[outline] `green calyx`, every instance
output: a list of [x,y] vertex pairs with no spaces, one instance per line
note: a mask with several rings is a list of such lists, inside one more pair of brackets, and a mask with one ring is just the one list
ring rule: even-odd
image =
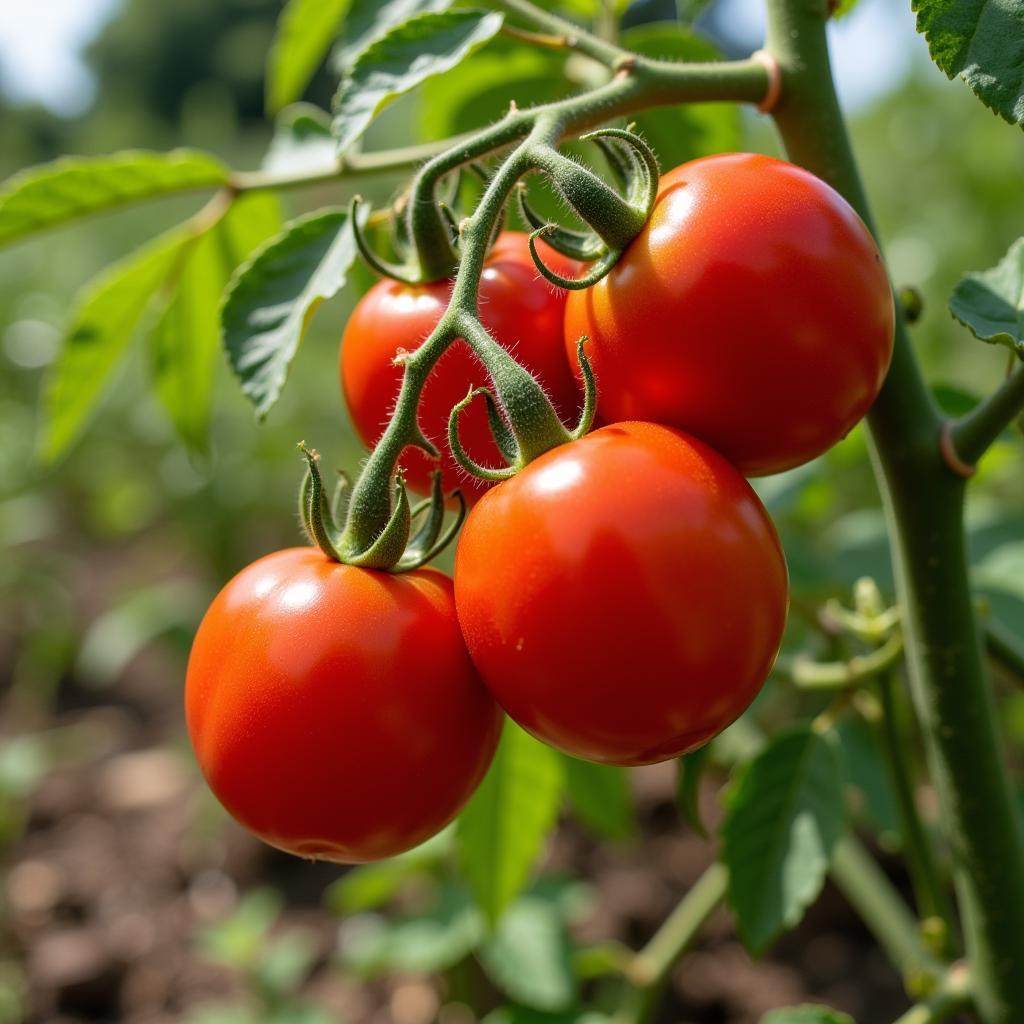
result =
[[341,475],[333,500],[328,501],[319,468],[319,453],[300,442],[299,449],[306,462],[307,471],[300,489],[299,502],[300,519],[308,539],[331,560],[382,571],[403,572],[418,568],[433,559],[455,536],[466,514],[466,504],[460,491],[454,491],[451,496],[458,504],[456,516],[444,530],[445,504],[440,472],[434,473],[431,497],[411,508],[400,471],[394,478],[391,499],[391,511],[384,528],[363,545],[354,543],[352,491],[347,478]]
[[[454,407],[449,418],[448,437],[452,455],[462,468],[474,477],[491,482],[500,482],[513,476],[537,457],[554,448],[582,437],[591,428],[596,410],[596,382],[584,349],[586,337],[579,339],[577,350],[584,386],[584,403],[578,422],[570,429],[564,425],[537,381],[524,369],[509,358],[507,366],[494,359],[488,367],[495,390],[480,387],[471,389],[465,398]],[[470,457],[461,444],[459,425],[461,415],[479,397],[485,401],[492,434],[505,463],[497,467],[484,467]]]
[[[531,154],[535,166],[545,172],[558,192],[592,230],[580,232],[547,222],[531,208],[522,184],[515,192],[520,216],[533,229],[530,236],[531,252],[539,272],[552,283],[564,289],[577,290],[592,286],[612,269],[625,249],[642,229],[650,215],[656,198],[659,175],[656,158],[652,150],[638,135],[628,129],[606,128],[581,136],[582,141],[594,141],[604,156],[621,194],[591,171],[547,145],[536,145]],[[543,261],[535,244],[539,237],[561,254],[592,265],[584,275],[576,279],[567,278],[551,270]]]

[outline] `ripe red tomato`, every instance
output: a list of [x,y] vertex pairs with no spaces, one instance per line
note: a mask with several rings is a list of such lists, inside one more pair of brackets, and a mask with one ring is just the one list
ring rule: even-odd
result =
[[700,746],[739,716],[761,688],[778,650],[786,617],[788,582],[784,557],[771,520],[749,485],[726,460],[694,438],[663,425],[629,422],[607,426],[546,454],[484,496],[468,516],[458,543],[455,576],[456,607],[463,634],[481,677],[510,716],[539,739],[575,756],[611,764],[635,765],[665,760]]
[[566,310],[566,346],[575,366],[576,343],[583,333],[591,338],[587,351],[599,383],[599,412],[605,422],[638,419],[675,425],[705,440],[747,475],[763,475],[791,468],[819,455],[845,436],[870,407],[882,384],[892,353],[894,314],[891,291],[878,249],[860,218],[837,192],[807,171],[777,159],[755,154],[724,154],[688,162],[663,177],[651,219],[610,274],[588,290],[571,293]]
[[[447,307],[452,287],[450,280],[411,287],[387,278],[375,284],[359,302],[347,324],[341,343],[340,368],[343,391],[358,434],[368,447],[376,443],[385,428],[399,391],[403,371],[392,362],[399,351],[415,351],[433,330]],[[579,402],[579,391],[562,347],[565,294],[540,277],[531,259],[526,234],[507,231],[500,235],[487,260],[480,285],[480,310],[483,323],[542,383],[562,416],[571,421]],[[458,485],[471,503],[492,485],[464,474],[448,452],[446,439],[450,412],[472,387],[488,385],[488,376],[467,345],[457,340],[435,366],[423,392],[419,413],[423,433],[442,450],[443,483],[446,493]],[[503,466],[489,427],[483,401],[472,405],[460,419],[460,436],[469,455],[485,466]],[[431,473],[438,466],[420,450],[408,449],[401,459],[411,489],[429,494]],[[576,273],[576,264],[541,243],[543,257],[551,268],[568,277]]]
[[475,672],[458,629],[450,579],[429,568],[395,576],[332,562],[314,548],[295,548],[270,554],[243,569],[217,596],[200,625],[189,660],[186,687],[186,718],[195,755],[210,787],[233,817],[269,844],[301,856],[343,862],[361,862],[390,856],[419,844],[451,820],[476,788],[491,761],[500,731],[500,713]]

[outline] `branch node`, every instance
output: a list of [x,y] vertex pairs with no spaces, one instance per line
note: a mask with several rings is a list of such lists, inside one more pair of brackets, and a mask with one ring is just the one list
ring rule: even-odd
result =
[[940,435],[939,449],[942,460],[949,469],[955,474],[966,479],[972,477],[977,471],[977,466],[962,460],[956,451],[953,433],[953,421],[948,420],[943,424]]
[[782,69],[775,57],[764,49],[753,52],[750,59],[763,66],[768,74],[768,89],[756,109],[762,113],[771,113],[779,101],[782,91]]

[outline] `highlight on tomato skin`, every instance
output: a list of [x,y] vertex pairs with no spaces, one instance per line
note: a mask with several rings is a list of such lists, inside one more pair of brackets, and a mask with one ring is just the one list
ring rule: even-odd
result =
[[702,745],[736,719],[753,700],[767,677],[780,646],[787,613],[789,575],[773,523],[748,483],[727,460],[696,439],[665,425],[629,422],[607,426],[545,454],[483,497],[467,517],[456,552],[455,595],[459,621],[471,655],[485,683],[508,714],[534,736],[574,756],[607,764],[636,765],[670,759]]
[[821,454],[844,437],[868,411],[881,387],[892,356],[895,304],[877,245],[856,212],[835,190],[803,168],[760,154],[734,153],[698,158],[663,175],[651,218],[610,273],[593,287],[569,295],[565,320],[565,351],[577,370],[576,345],[581,334],[590,337],[586,351],[600,385],[599,414],[604,422],[640,419],[669,424],[705,440],[749,477],[790,469]]
[[[340,376],[345,400],[360,439],[371,448],[383,433],[395,404],[403,373],[395,355],[416,350],[434,329],[447,307],[453,283],[445,281],[413,286],[387,279],[377,282],[358,303],[345,328],[340,349]],[[537,273],[524,232],[503,231],[488,255],[480,286],[480,312],[483,325],[539,379],[566,422],[575,420],[581,394],[564,350],[562,338],[566,293],[553,287]],[[428,378],[419,407],[419,420],[425,434],[441,451],[442,483],[446,494],[458,486],[471,504],[492,485],[462,473],[447,449],[448,419],[453,407],[465,398],[470,388],[489,385],[487,373],[465,343],[457,340],[441,358]],[[460,437],[469,455],[484,466],[499,466],[504,464],[492,437],[483,402],[469,407],[460,419]],[[408,448],[401,458],[409,488],[425,495],[430,493],[431,473],[439,466],[419,449]],[[574,277],[578,266],[540,241],[544,260],[563,276]]]
[[334,563],[314,548],[294,548],[273,553],[246,567],[223,588],[208,610],[196,635],[188,666],[185,700],[188,731],[201,771],[220,802],[243,825],[271,845],[303,857],[354,863],[389,857],[419,844],[451,821],[478,786],[491,762],[500,732],[502,715],[471,664],[456,620],[451,579],[432,568],[397,575]]

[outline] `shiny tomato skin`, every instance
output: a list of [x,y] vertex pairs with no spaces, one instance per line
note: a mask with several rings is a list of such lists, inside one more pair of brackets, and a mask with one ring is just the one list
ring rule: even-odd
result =
[[205,614],[192,647],[186,682],[186,718],[193,749],[206,780],[225,808],[244,826],[271,845],[303,857],[353,863],[385,858],[417,845],[450,822],[478,785],[492,758],[500,730],[500,712],[475,673],[458,630],[450,578],[429,568],[396,576],[334,563],[312,547],[278,551],[247,566],[224,587]]
[[[340,373],[343,392],[357,432],[367,447],[376,443],[387,424],[400,388],[402,370],[392,362],[399,351],[415,351],[433,330],[448,305],[452,285],[449,280],[411,287],[387,278],[375,284],[357,304],[343,334],[340,355]],[[579,390],[564,352],[562,338],[566,294],[540,277],[532,260],[525,233],[502,231],[487,259],[480,286],[480,311],[483,324],[541,381],[561,414],[571,422],[580,403]],[[470,388],[489,384],[486,372],[466,344],[459,339],[439,360],[426,384],[420,407],[420,423],[427,437],[442,450],[443,482],[446,493],[459,486],[470,503],[492,486],[461,471],[446,448],[450,410],[465,397]],[[484,403],[476,402],[461,417],[460,438],[469,454],[485,466],[503,465],[490,433]],[[421,493],[429,493],[431,473],[438,466],[420,450],[408,449],[401,459],[410,488]],[[579,266],[540,242],[544,261],[561,275],[574,276]]]
[[780,160],[756,154],[722,154],[688,162],[662,177],[651,219],[608,276],[588,290],[571,293],[567,304],[565,342],[571,360],[580,334],[590,336],[587,352],[599,381],[599,411],[605,422],[639,419],[671,424],[707,441],[748,476],[766,475],[799,465],[820,454],[844,437],[870,407],[882,384],[892,355],[894,312],[891,291],[878,249],[860,218],[837,192],[807,171]]
[[692,437],[662,425],[628,421],[608,426],[547,453],[485,495],[469,514],[458,544],[455,574],[456,605],[464,637],[481,676],[507,714],[536,737],[574,756],[608,764],[635,765],[669,759],[700,746],[738,717],[758,693],[777,654],[786,617],[789,576],[773,523],[747,482],[726,460]]

